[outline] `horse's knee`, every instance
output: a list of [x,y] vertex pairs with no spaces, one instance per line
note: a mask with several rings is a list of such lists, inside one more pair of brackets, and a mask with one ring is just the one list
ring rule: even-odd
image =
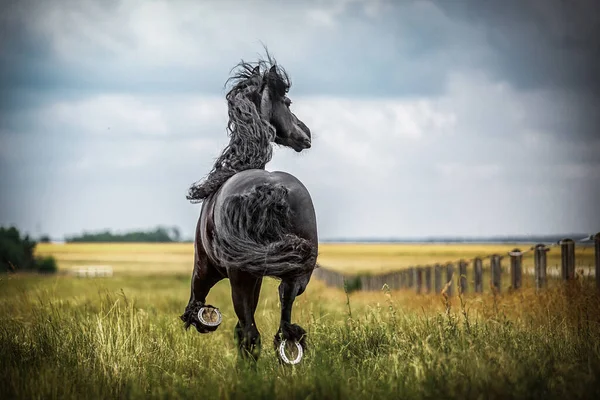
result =
[[300,285],[298,288],[298,290],[296,296],[300,296],[301,295],[305,292],[306,286],[307,285]]
[[306,274],[293,280],[286,281],[282,281],[279,286],[278,289],[280,300],[282,300],[286,297],[294,297],[301,295],[305,290],[310,280],[311,274]]
[[298,289],[296,295],[299,296],[304,293],[309,282],[312,274],[312,270],[311,272],[302,276],[297,280],[297,285]]

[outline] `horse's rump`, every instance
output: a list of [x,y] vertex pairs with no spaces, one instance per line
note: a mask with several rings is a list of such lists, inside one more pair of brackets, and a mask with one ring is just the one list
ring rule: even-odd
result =
[[315,246],[309,241],[294,234],[292,221],[293,213],[288,200],[289,191],[285,185],[274,183],[261,183],[247,192],[238,194],[230,194],[223,202],[219,220],[215,222],[215,231],[213,239],[213,252],[223,267],[243,270],[256,276],[291,277],[303,274],[314,268],[317,252]]

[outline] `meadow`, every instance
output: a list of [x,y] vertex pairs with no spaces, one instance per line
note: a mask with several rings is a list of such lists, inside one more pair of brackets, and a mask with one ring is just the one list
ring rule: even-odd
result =
[[[62,272],[79,265],[111,265],[115,271],[112,278],[79,278],[66,274],[48,276],[13,274],[0,277],[0,398],[93,398],[314,399],[459,398],[463,399],[530,398],[594,398],[600,396],[600,299],[590,281],[580,279],[568,285],[557,285],[539,293],[529,287],[514,293],[467,294],[448,298],[442,295],[417,295],[408,291],[359,292],[347,294],[313,279],[305,292],[295,303],[293,320],[308,331],[310,348],[301,364],[293,367],[279,365],[271,344],[280,317],[275,280],[265,279],[256,316],[263,341],[262,355],[255,367],[239,362],[233,340],[233,328],[237,320],[233,311],[228,281],[222,281],[210,292],[208,301],[221,309],[224,321],[216,332],[202,336],[194,330],[185,331],[178,318],[189,299],[192,245],[129,244],[85,245],[38,245],[38,253],[56,255]],[[382,267],[384,260],[399,268],[419,260],[423,263],[442,261],[438,257],[454,259],[491,251],[489,245],[406,245],[405,249],[372,245],[325,245],[321,247],[320,263],[330,268],[328,259],[339,268],[360,258],[355,268]]]

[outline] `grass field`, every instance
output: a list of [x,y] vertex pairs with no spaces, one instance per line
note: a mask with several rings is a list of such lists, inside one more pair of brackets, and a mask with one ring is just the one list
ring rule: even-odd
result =
[[[345,294],[313,280],[295,303],[293,319],[308,331],[310,348],[302,363],[294,368],[280,366],[270,345],[278,323],[277,281],[265,280],[257,312],[257,324],[263,338],[263,353],[254,370],[238,362],[233,340],[233,328],[236,322],[228,281],[219,282],[207,298],[223,312],[223,324],[216,332],[202,336],[194,330],[185,331],[178,318],[188,301],[191,246],[177,245],[39,246],[39,251],[56,255],[61,269],[80,264],[109,264],[116,270],[113,278],[82,279],[62,274],[53,276],[13,275],[0,276],[0,398],[87,398],[316,399],[459,398],[463,399],[536,398],[593,398],[600,395],[600,299],[589,281],[578,281],[567,287],[555,287],[540,293],[528,289],[512,294],[470,294],[463,297],[417,296],[409,292],[377,292]],[[342,254],[344,246],[322,246],[322,257],[355,259],[352,254]],[[369,245],[373,260],[383,258]],[[429,257],[424,249],[418,257]]]

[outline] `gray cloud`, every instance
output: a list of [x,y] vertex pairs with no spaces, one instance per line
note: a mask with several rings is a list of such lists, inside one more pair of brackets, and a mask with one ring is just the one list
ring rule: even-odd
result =
[[[299,82],[293,90],[300,95],[310,94],[388,96],[431,96],[444,91],[447,76],[453,69],[481,56],[469,53],[475,36],[451,21],[432,6],[385,4],[379,15],[365,19],[362,1],[342,7],[333,2],[291,3],[284,8],[275,7],[269,2],[247,2],[241,15],[230,14],[231,1],[224,4],[173,2],[173,11],[167,14],[174,22],[156,26],[144,25],[143,12],[133,13],[126,7],[109,6],[93,7],[91,2],[63,2],[36,3],[27,10],[17,14],[9,25],[5,51],[2,57],[5,90],[17,95],[20,106],[27,101],[26,95],[29,90],[51,91],[59,95],[87,95],[98,92],[171,93],[221,93],[228,71],[241,57],[254,58],[261,49],[259,41],[263,41],[292,73],[293,80]],[[164,37],[152,37],[147,41],[139,41],[141,36],[163,27]],[[233,18],[244,25],[224,27],[213,22]],[[149,19],[162,11],[149,9],[145,12]],[[450,58],[454,60],[443,68],[437,66]],[[255,23],[248,27],[244,14]],[[199,17],[191,23],[187,14]],[[164,46],[153,44],[153,40],[165,42]],[[455,31],[458,35],[456,40],[449,39]],[[323,22],[323,18],[329,18],[331,26]],[[14,100],[4,107],[16,104]]]
[[[5,89],[21,94],[28,89],[90,94],[100,91],[148,93],[221,93],[228,71],[240,57],[252,58],[260,49],[259,40],[266,42],[298,81],[297,94],[393,96],[432,96],[444,93],[449,75],[458,70],[482,68],[497,79],[507,80],[520,89],[557,88],[597,93],[599,65],[597,12],[590,6],[562,6],[559,1],[541,2],[534,1],[486,2],[464,0],[456,2],[382,2],[378,15],[365,17],[366,2],[294,2],[282,9],[263,2],[248,2],[240,15],[230,13],[235,2],[211,3],[171,2],[173,8],[147,7],[137,12],[119,2],[109,2],[100,7],[91,2],[60,1],[49,4],[36,2],[10,20],[2,58]],[[157,16],[164,12],[165,22],[153,27],[143,19]],[[164,36],[142,40],[143,35],[162,28]],[[215,24],[233,18],[233,22],[244,22],[242,26]],[[255,22],[249,27],[243,14]]]
[[586,21],[563,36],[555,21],[561,14],[532,2],[524,8],[512,2],[500,9],[474,2],[355,2],[291,2],[284,7],[268,2],[235,3],[240,13],[231,13],[232,2],[153,2],[134,9],[131,2],[112,2],[101,7],[92,2],[30,2],[29,7],[2,14],[10,28],[0,58],[3,73],[0,136],[0,223],[16,223],[31,231],[36,225],[56,236],[87,229],[148,227],[159,223],[178,224],[188,236],[194,229],[199,207],[185,202],[186,188],[208,171],[225,142],[226,111],[222,87],[232,66],[241,58],[252,59],[261,49],[259,41],[265,42],[292,76],[293,109],[314,131],[314,147],[302,155],[278,148],[268,169],[283,169],[299,176],[314,196],[322,238],[339,237],[513,234],[596,230],[600,222],[594,211],[599,188],[600,142],[592,137],[598,124],[597,97],[588,77],[594,61],[591,39],[586,39]]
[[492,64],[486,66],[498,77],[506,79],[519,88],[525,89],[542,88],[558,88],[592,93],[596,96],[600,95],[600,12],[595,1],[584,0],[575,2],[567,2],[560,0],[492,1],[460,0],[451,2],[435,1],[437,5],[453,18],[475,25],[485,37],[495,54]]

